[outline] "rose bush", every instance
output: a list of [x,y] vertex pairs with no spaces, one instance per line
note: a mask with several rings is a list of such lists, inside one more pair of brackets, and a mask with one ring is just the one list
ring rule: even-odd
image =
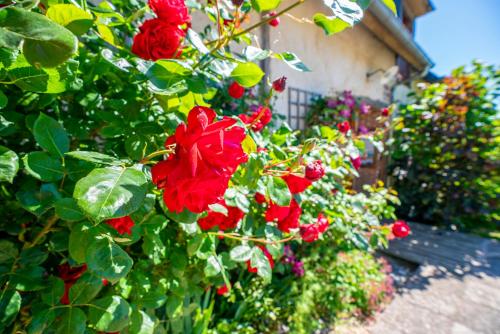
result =
[[[0,182],[1,242],[0,271],[0,330],[9,332],[50,333],[118,332],[141,333],[202,333],[210,326],[216,295],[230,295],[240,273],[250,271],[266,283],[272,279],[273,264],[281,258],[284,243],[310,241],[330,233],[337,235],[336,242],[348,242],[364,247],[383,244],[389,229],[367,214],[365,206],[335,206],[338,197],[332,193],[354,169],[350,153],[355,149],[350,136],[326,127],[317,130],[322,139],[301,141],[285,126],[271,132],[270,96],[282,89],[284,84],[264,94],[260,108],[237,117],[223,116],[225,109],[217,107],[217,101],[228,93],[220,88],[235,82],[246,91],[259,84],[264,74],[255,62],[271,56],[301,70],[300,59],[292,53],[278,54],[251,45],[253,30],[272,21],[304,1],[279,6],[281,1],[213,1],[203,2],[172,0],[140,2],[118,1],[56,3],[43,1],[39,2],[8,3],[0,9]],[[351,24],[360,20],[368,1],[338,1],[329,9]],[[314,21],[328,34],[338,30],[339,19],[317,14]],[[191,27],[190,16],[195,10],[207,15],[208,28],[198,34]],[[243,29],[242,24],[248,16],[276,9],[276,14]],[[242,53],[232,52],[230,41],[244,45]]]

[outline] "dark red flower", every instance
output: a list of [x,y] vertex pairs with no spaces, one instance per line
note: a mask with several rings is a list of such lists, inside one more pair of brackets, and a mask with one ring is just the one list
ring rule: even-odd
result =
[[302,239],[306,242],[312,242],[318,239],[320,234],[324,233],[327,229],[329,225],[328,219],[323,213],[319,213],[316,223],[306,224],[300,226],[300,232]]
[[237,6],[241,6],[244,1],[245,0],[232,0],[233,5]]
[[261,131],[264,127],[266,125],[272,120],[272,114],[271,110],[267,107],[259,106],[259,108],[249,116],[240,113],[239,118],[246,124],[250,124],[253,131],[257,132]]
[[344,121],[342,122],[337,124],[337,127],[340,132],[344,134],[346,134],[350,129],[350,125],[348,121]]
[[238,82],[233,82],[229,87],[228,89],[228,93],[232,98],[239,99],[243,96],[245,92],[245,88],[237,83]]
[[166,23],[174,25],[181,25],[190,22],[190,17],[184,0],[149,0],[148,5],[159,18]]
[[385,117],[389,116],[390,112],[389,108],[385,107],[387,108],[383,108],[381,111],[381,115]]
[[124,217],[116,218],[107,220],[105,223],[109,225],[115,229],[119,234],[126,234],[131,235],[132,233],[131,229],[134,225],[134,222],[129,215]]
[[284,76],[280,78],[273,81],[272,85],[273,89],[277,92],[283,92],[286,88],[286,82],[287,78]]
[[322,233],[323,233],[327,230],[329,226],[329,222],[327,217],[322,213],[318,214],[316,225],[317,224],[319,232]]
[[84,273],[87,269],[87,265],[83,264],[82,266],[72,267],[67,263],[64,263],[58,267],[59,276],[64,282],[64,293],[60,300],[61,304],[67,305],[70,304],[69,297],[69,290]]
[[216,293],[219,295],[226,295],[229,291],[229,289],[227,285],[224,285],[217,288]]
[[224,206],[228,210],[227,216],[222,213],[213,211],[210,208],[208,211],[208,215],[205,217],[198,220],[198,224],[202,230],[209,230],[216,226],[219,226],[219,229],[223,231],[230,229],[236,228],[238,223],[244,216],[244,212],[237,207],[227,206],[224,200],[223,200],[218,203]]
[[177,58],[181,55],[182,51],[180,48],[182,40],[185,36],[185,32],[177,26],[168,23],[160,19],[151,19],[144,22],[140,28],[140,32],[134,36],[132,48],[132,52],[138,56],[146,60],[151,60],[155,61],[159,59],[164,59]]
[[284,207],[279,206],[271,202],[267,211],[265,215],[266,221],[277,221],[278,225],[278,229],[279,229],[283,232],[289,233],[291,229],[295,229],[299,227],[299,222],[302,211],[295,199],[292,199],[290,206]]
[[314,182],[315,181],[320,179],[321,178],[325,175],[325,169],[323,165],[321,160],[317,160],[315,161],[310,163],[306,165],[305,170],[305,177],[309,180]]
[[355,157],[351,157],[351,162],[355,169],[358,170],[360,169],[362,162],[361,157],[359,156]]
[[[265,246],[261,245],[257,246],[259,247],[267,258],[271,269],[271,271],[274,267],[274,261],[271,254],[269,252]],[[247,268],[248,272],[255,273],[257,273],[259,269],[251,266],[251,262],[249,259],[247,262]]]
[[195,213],[199,213],[208,210],[208,205],[218,202],[227,189],[229,180],[239,165],[247,161],[248,157],[244,152],[241,144],[246,135],[243,127],[235,126],[236,120],[227,117],[219,121],[215,121],[216,114],[212,109],[204,107],[195,107],[188,114],[187,124],[181,123],[177,128],[175,134],[169,137],[165,144],[166,148],[176,143],[175,153],[169,155],[168,159],[160,162],[152,168],[152,180],[160,188],[164,189],[164,201],[169,210],[180,213],[185,209]]
[[410,229],[410,228],[405,221],[401,220],[396,220],[392,226],[392,232],[396,238],[403,238],[408,236],[411,230]]
[[256,202],[260,204],[262,204],[266,202],[267,201],[265,196],[264,195],[260,193],[256,193],[254,197]]
[[272,12],[270,12],[269,15],[270,17],[274,17],[274,18],[267,23],[273,27],[277,27],[280,23],[280,19],[279,17],[275,17],[276,16],[277,13],[274,11]]
[[300,193],[304,191],[312,184],[311,180],[308,179],[292,173],[282,177],[282,179],[286,182],[291,193],[294,194]]

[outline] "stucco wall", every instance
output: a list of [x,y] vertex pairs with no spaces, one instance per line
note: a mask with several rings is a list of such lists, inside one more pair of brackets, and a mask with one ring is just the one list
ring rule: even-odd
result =
[[[380,80],[380,73],[369,79],[365,78],[368,72],[378,69],[386,70],[396,64],[396,55],[383,44],[365,28],[360,25],[333,36],[326,36],[320,28],[311,23],[302,23],[284,15],[278,28],[270,27],[270,41],[271,49],[277,52],[288,51],[293,52],[313,71],[308,73],[298,72],[290,68],[280,60],[272,59],[270,65],[270,78],[274,79],[283,75],[288,77],[288,86],[302,89],[322,94],[329,94],[346,89],[352,90],[354,95],[368,97],[375,100],[386,101],[388,97]],[[309,1],[290,12],[294,17],[311,19],[316,12],[328,13],[328,9],[319,1]],[[277,100],[275,106],[278,112],[284,115],[288,114],[288,94],[281,94]]]

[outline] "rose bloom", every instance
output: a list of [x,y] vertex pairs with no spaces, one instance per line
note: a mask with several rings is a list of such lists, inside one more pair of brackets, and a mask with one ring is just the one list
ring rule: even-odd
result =
[[158,188],[164,189],[163,197],[166,205],[170,211],[179,213],[186,209],[195,213],[200,213],[207,210],[209,205],[218,202],[223,196],[228,186],[229,181],[239,165],[247,161],[248,157],[244,152],[241,144],[245,137],[245,129],[236,125],[236,120],[226,117],[219,121],[215,121],[216,114],[212,109],[204,107],[195,107],[189,112],[187,124],[181,123],[177,128],[175,134],[166,139],[165,147],[169,147],[175,143],[175,153],[169,155],[167,159],[156,164],[152,169],[152,179]]
[[260,204],[262,204],[266,202],[267,201],[265,196],[264,195],[260,193],[256,193],[254,197],[256,202]]
[[355,169],[358,170],[360,169],[362,164],[361,157],[359,156],[355,157],[351,157],[351,162]]
[[306,242],[311,242],[316,241],[319,237],[319,235],[323,233],[327,230],[329,226],[329,222],[327,217],[323,213],[319,213],[316,223],[306,224],[300,226],[300,232],[302,239]]
[[286,233],[290,232],[291,229],[299,228],[299,222],[302,211],[295,199],[292,200],[289,206],[280,206],[272,202],[270,204],[265,214],[265,219],[269,222],[277,221],[278,225],[278,229]]
[[390,113],[389,108],[384,108],[381,110],[381,114],[384,118],[385,117],[389,116]]
[[217,287],[216,293],[219,295],[226,295],[229,291],[229,289],[227,285],[224,285],[222,286],[218,288]]
[[119,234],[126,234],[131,235],[132,232],[131,229],[134,225],[134,222],[129,215],[124,217],[116,218],[107,220],[106,223],[107,224],[114,228]]
[[58,266],[59,276],[64,282],[64,293],[60,300],[61,304],[67,305],[70,304],[69,297],[69,290],[85,272],[87,269],[87,265],[83,264],[82,266],[72,267],[67,263]]
[[262,130],[272,119],[272,114],[271,110],[267,107],[259,106],[258,109],[249,116],[242,114],[238,117],[246,124],[251,124],[252,131],[258,132]]
[[269,21],[268,24],[273,27],[275,27],[279,26],[280,22],[280,18],[279,17],[275,17],[276,15],[277,13],[274,11],[273,11],[269,13],[269,17],[274,17],[274,18]]
[[404,238],[408,236],[411,230],[410,229],[410,228],[405,221],[401,220],[397,220],[392,226],[392,232],[396,238]]
[[311,180],[308,179],[292,173],[289,174],[281,177],[286,182],[291,193],[294,194],[300,193],[304,191],[312,184]]
[[345,122],[338,123],[337,126],[338,129],[341,133],[346,134],[350,129],[350,125],[348,121],[343,121]]
[[223,200],[218,203],[222,205],[228,210],[227,216],[222,213],[213,211],[210,208],[208,211],[208,215],[205,217],[198,220],[198,224],[202,230],[206,231],[211,229],[216,226],[219,226],[219,229],[223,231],[236,228],[238,224],[244,216],[244,212],[237,207],[227,206],[224,200]]
[[155,61],[159,59],[164,59],[177,58],[181,55],[182,51],[180,47],[183,39],[185,36],[185,32],[177,26],[168,23],[160,19],[151,19],[144,22],[140,28],[140,32],[134,36],[132,48],[132,52],[138,56],[146,60],[151,60]]
[[148,3],[149,6],[153,11],[163,22],[168,23],[174,25],[181,25],[187,23],[189,23],[191,19],[189,15],[188,10],[185,4],[184,0],[149,0]]
[[245,92],[245,88],[237,83],[238,82],[233,82],[228,88],[228,94],[233,98],[238,99],[242,98]]
[[325,169],[323,165],[321,160],[317,160],[315,161],[310,163],[306,165],[305,170],[305,176],[308,180],[312,181],[316,181],[323,177],[325,174]]
[[[271,254],[269,252],[265,246],[261,245],[257,246],[259,247],[267,258],[271,269],[271,271],[274,267],[274,261]],[[247,263],[247,268],[248,272],[255,273],[257,273],[259,269],[251,266],[251,261],[249,260],[245,263]]]

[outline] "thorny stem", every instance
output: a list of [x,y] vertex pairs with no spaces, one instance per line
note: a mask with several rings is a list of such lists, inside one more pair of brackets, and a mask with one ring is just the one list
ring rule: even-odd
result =
[[156,151],[148,155],[141,160],[140,163],[144,164],[149,162],[152,159],[158,156],[160,156],[173,153],[174,151],[175,145],[169,145],[167,149]]
[[230,233],[212,232],[208,232],[209,235],[212,235],[225,238],[243,241],[253,241],[258,243],[267,244],[274,244],[285,243],[294,239],[295,239],[296,235],[292,235],[284,239],[283,239],[272,241],[266,239],[249,236],[242,236],[236,233]]
[[26,243],[23,248],[26,249],[36,246],[45,235],[50,231],[52,227],[59,219],[59,218],[56,214],[48,219],[45,225],[41,231],[37,234],[31,243]]

